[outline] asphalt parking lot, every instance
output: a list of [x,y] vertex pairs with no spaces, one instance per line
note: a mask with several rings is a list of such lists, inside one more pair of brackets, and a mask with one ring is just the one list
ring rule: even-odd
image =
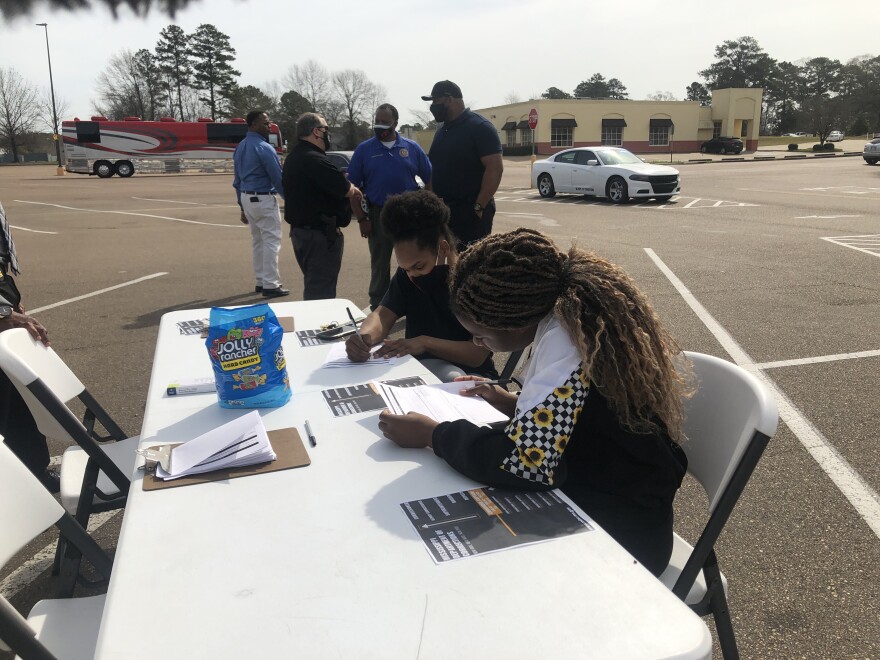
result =
[[[880,167],[868,167],[860,157],[766,162],[719,162],[682,166],[682,194],[667,203],[646,202],[615,206],[599,199],[561,195],[545,201],[529,188],[528,161],[506,161],[494,231],[533,225],[564,245],[574,241],[624,266],[647,293],[683,348],[735,360],[762,376],[777,396],[784,418],[717,547],[721,568],[729,579],[731,611],[743,658],[880,658],[880,455],[877,451],[880,404]],[[129,434],[140,430],[159,318],[165,312],[184,308],[254,303],[248,232],[239,222],[229,175],[135,175],[132,179],[56,176],[50,167],[4,167],[0,169],[0,197],[13,229],[24,273],[18,280],[26,306],[48,328],[54,347]],[[19,554],[0,576],[0,589],[25,613],[38,598],[52,595],[53,582],[47,571],[54,536],[46,534]],[[350,227],[338,295],[366,306],[369,259],[366,241]],[[705,520],[705,502],[695,484],[689,482],[678,501],[678,530],[692,541]],[[285,283],[296,295],[302,285],[289,242],[282,244],[281,272]],[[122,515],[102,517],[94,534],[112,552]],[[52,455],[60,455],[64,446],[51,442]]]

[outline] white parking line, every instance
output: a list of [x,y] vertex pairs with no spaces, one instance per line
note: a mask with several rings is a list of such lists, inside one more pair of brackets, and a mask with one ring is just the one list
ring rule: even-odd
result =
[[58,232],[51,231],[37,230],[18,226],[14,225],[8,225],[17,230],[36,233],[56,235]]
[[148,201],[152,201],[174,203],[188,205],[194,205],[205,206],[205,204],[193,202],[189,202],[180,200],[172,200],[152,198],[146,198],[133,196],[130,198],[137,200]]
[[227,224],[203,222],[150,214],[121,211],[92,209],[67,206],[55,204],[16,199],[15,202],[29,204],[48,206],[68,210],[95,213],[127,215],[152,218],[190,224],[211,226],[240,229],[247,227],[241,223],[235,224]]
[[[22,589],[28,585],[41,574],[50,568],[54,560],[56,543],[51,543],[40,550],[29,560],[23,563],[0,583],[0,594],[7,599],[11,599]],[[122,509],[93,515],[89,520],[88,530],[91,534],[119,513]]]
[[765,369],[813,364],[836,361],[869,357],[876,357],[880,356],[880,350],[870,350],[851,353],[820,356],[809,358],[795,359],[755,364],[756,368]]
[[32,315],[61,306],[105,293],[111,291],[142,282],[148,280],[166,275],[168,272],[159,272],[96,291],[48,305],[34,309],[28,310],[28,314]]
[[862,252],[876,257],[880,257],[880,234],[871,235],[826,237],[820,237],[821,239],[831,243]]
[[702,305],[651,248],[644,248],[649,257],[665,275],[698,317],[730,356],[734,362],[759,378],[775,396],[781,418],[821,468],[846,498],[877,537],[880,537],[880,497],[837,450],[788,398],[785,394],[759,367],[745,351]]

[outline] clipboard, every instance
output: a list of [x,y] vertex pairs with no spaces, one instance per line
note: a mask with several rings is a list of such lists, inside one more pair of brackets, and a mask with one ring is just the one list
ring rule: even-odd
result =
[[[295,324],[294,317],[290,316],[276,318],[284,333],[295,332]],[[208,338],[209,328],[206,325],[201,334],[201,338]]]
[[292,428],[267,431],[268,438],[276,455],[275,461],[248,466],[225,469],[166,481],[156,477],[153,468],[148,467],[142,483],[144,491],[158,490],[225,480],[306,466],[310,465],[310,459],[297,429]]

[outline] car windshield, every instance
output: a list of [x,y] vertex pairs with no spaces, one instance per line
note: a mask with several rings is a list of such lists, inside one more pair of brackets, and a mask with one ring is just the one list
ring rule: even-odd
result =
[[622,149],[618,150],[606,150],[598,151],[597,153],[603,163],[607,165],[641,164],[645,162],[630,152]]

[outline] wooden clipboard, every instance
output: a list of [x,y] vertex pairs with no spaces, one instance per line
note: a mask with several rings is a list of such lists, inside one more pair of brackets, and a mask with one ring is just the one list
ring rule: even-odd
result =
[[276,454],[276,460],[269,462],[250,466],[225,469],[166,481],[156,477],[153,471],[148,470],[143,480],[143,490],[148,491],[219,481],[283,470],[306,466],[310,465],[310,459],[296,428],[287,428],[267,432],[273,450]]

